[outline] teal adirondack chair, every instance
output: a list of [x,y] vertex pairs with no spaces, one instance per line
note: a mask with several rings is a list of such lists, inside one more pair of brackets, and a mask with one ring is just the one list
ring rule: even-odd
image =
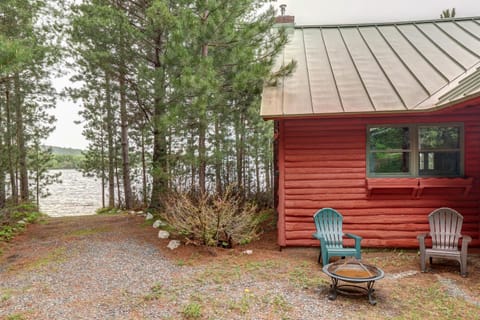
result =
[[[323,208],[315,213],[314,220],[317,231],[312,236],[320,241],[320,252],[318,260],[318,264],[322,259],[322,264],[328,264],[331,257],[336,256],[344,257],[347,256],[353,256],[357,259],[361,259],[361,247],[360,243],[362,239],[361,237],[353,234],[347,233],[344,234],[342,229],[343,217],[339,212],[331,208]],[[343,236],[355,239],[355,247],[343,247]]]

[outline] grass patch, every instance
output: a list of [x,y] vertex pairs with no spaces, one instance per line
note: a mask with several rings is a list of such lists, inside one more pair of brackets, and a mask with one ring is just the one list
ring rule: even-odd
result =
[[150,291],[151,292],[144,296],[144,300],[149,301],[158,300],[163,294],[163,287],[161,283],[156,283],[150,290]]
[[108,207],[104,208],[100,208],[96,210],[96,214],[103,215],[114,215],[123,213],[123,211],[121,209],[112,207]]
[[25,268],[31,270],[41,269],[42,268],[48,265],[57,263],[61,263],[65,261],[66,259],[66,248],[64,247],[60,247],[51,251],[45,256],[38,259],[28,264]]
[[24,315],[20,314],[11,314],[13,315],[9,315],[4,319],[9,320],[24,320],[26,319]]
[[191,302],[189,303],[183,307],[182,314],[185,320],[186,319],[198,319],[202,317],[202,306],[197,302]]
[[110,231],[111,229],[107,227],[99,227],[97,228],[93,228],[81,229],[73,231],[65,235],[69,236],[72,236],[81,237],[93,235]]
[[294,267],[294,269],[289,272],[289,278],[290,282],[294,284],[296,287],[304,289],[313,288],[321,286],[325,286],[329,285],[329,281],[328,281],[323,278],[318,276],[314,276],[312,273],[312,263],[305,261],[298,266]]
[[[394,249],[367,249],[362,249],[362,258],[368,261],[372,264],[377,266],[381,268],[392,267],[399,268],[407,266],[411,264],[412,259],[415,259],[418,255],[418,250]],[[386,252],[392,253],[388,255],[382,254]]]
[[220,265],[212,265],[207,267],[200,273],[195,277],[195,281],[202,284],[229,284],[233,283],[237,281],[241,278],[242,274],[240,266],[233,266],[227,263],[224,263]]
[[233,311],[238,312],[243,315],[246,315],[250,310],[253,304],[257,303],[256,302],[257,298],[253,292],[248,288],[245,288],[243,293],[241,297],[238,299],[233,299],[228,302],[228,308]]
[[[417,281],[401,282],[392,289],[389,295],[382,298],[380,288],[376,298],[379,298],[379,304],[373,308],[366,302],[360,303],[355,299],[345,297],[342,301],[350,306],[344,310],[350,310],[349,313],[345,314],[345,318],[365,319],[390,319],[394,320],[415,319],[429,319],[433,320],[442,319],[479,319],[480,310],[480,306],[475,306],[461,298],[452,297],[446,292],[438,282],[433,281],[426,285],[422,284]],[[379,307],[384,310],[379,311]]]
[[0,295],[0,303],[4,302],[10,299],[12,295],[11,294],[10,290],[7,290],[3,292]]

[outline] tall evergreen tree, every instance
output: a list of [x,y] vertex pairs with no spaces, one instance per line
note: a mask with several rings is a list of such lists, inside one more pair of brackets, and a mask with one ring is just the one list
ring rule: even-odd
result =
[[[272,167],[260,161],[269,161],[264,154],[270,150],[265,134],[258,136],[248,131],[260,128],[258,112],[259,98],[264,80],[269,76],[274,59],[286,41],[285,31],[273,31],[274,17],[273,9],[260,13],[259,9],[268,1],[255,0],[223,1],[180,0],[176,1],[146,0],[91,0],[74,7],[72,35],[72,44],[83,74],[78,78],[86,83],[102,76],[97,71],[101,69],[105,76],[96,105],[112,106],[113,113],[105,123],[120,123],[120,136],[110,130],[91,130],[91,142],[98,140],[96,135],[105,134],[107,141],[120,141],[121,167],[111,165],[122,177],[124,189],[128,194],[129,167],[133,165],[134,173],[140,166],[143,176],[143,194],[148,190],[146,172],[151,174],[150,208],[162,208],[164,196],[169,190],[200,192],[222,191],[227,184],[235,183],[240,191],[245,185],[255,187],[255,195],[262,189],[259,184],[267,178],[265,171]],[[108,147],[109,162],[118,159],[109,152],[117,149]],[[90,98],[83,98],[88,106],[94,107]],[[149,151],[151,162],[147,169],[146,155]],[[253,155],[248,154],[253,147],[257,148]],[[292,70],[286,67],[279,74]],[[133,123],[142,123],[141,129]],[[92,76],[87,81],[86,72]],[[130,201],[125,193],[126,204]]]
[[[25,0],[16,1],[10,0],[0,2],[0,83],[1,91],[0,106],[3,122],[5,126],[3,131],[2,152],[7,154],[7,160],[1,162],[3,167],[0,174],[9,173],[12,201],[29,201],[30,195],[28,173],[31,169],[27,157],[32,147],[41,139],[45,138],[52,128],[54,119],[50,117],[43,117],[45,110],[54,106],[55,100],[55,95],[49,80],[49,71],[58,57],[58,49],[50,39],[48,32],[53,31],[47,23],[40,18],[51,13],[45,1]],[[45,129],[41,135],[36,135],[36,141],[31,133],[41,127]]]

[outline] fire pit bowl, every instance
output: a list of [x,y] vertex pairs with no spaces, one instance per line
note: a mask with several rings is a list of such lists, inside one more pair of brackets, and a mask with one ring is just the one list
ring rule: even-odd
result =
[[[337,262],[328,264],[323,267],[322,271],[330,277],[332,281],[328,298],[331,300],[335,300],[338,293],[349,295],[367,295],[369,300],[370,304],[375,305],[376,301],[373,296],[374,288],[373,288],[375,281],[384,278],[384,272],[379,268],[369,264],[365,264],[358,260],[350,261],[342,260]],[[351,284],[346,284],[338,285],[339,281],[350,283]],[[357,285],[362,283],[366,283],[366,287]]]

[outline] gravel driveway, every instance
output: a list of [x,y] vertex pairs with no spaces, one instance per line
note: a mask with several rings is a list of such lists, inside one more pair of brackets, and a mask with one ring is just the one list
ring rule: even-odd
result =
[[[458,276],[457,265],[449,265],[435,274],[419,274],[416,252],[365,252],[364,257],[381,266],[386,272],[385,278],[376,284],[377,307],[370,306],[365,296],[357,299],[342,297],[330,302],[327,297],[329,281],[316,262],[318,252],[316,248],[304,248],[279,251],[274,238],[261,241],[247,248],[254,250],[252,255],[244,254],[244,248],[209,250],[191,246],[183,246],[173,251],[166,248],[168,241],[157,239],[157,230],[145,224],[144,218],[130,215],[113,216],[92,216],[61,218],[49,218],[43,223],[29,226],[26,232],[4,248],[0,260],[0,319],[175,319],[313,319],[401,319],[416,318],[435,319],[444,315],[454,317],[459,307],[463,318],[479,314],[480,304],[475,291],[480,289],[478,273],[480,262],[478,255],[470,259],[471,278],[465,279]],[[429,286],[433,297],[414,294]],[[425,310],[425,303],[430,303],[429,310]],[[446,303],[453,303],[452,307],[445,307]]]
[[196,318],[229,319],[336,319],[343,316],[324,296],[320,297],[318,287],[307,292],[298,281],[272,281],[271,276],[276,262],[262,267],[262,262],[253,262],[242,271],[229,259],[217,265],[195,264],[190,260],[166,258],[159,246],[147,239],[159,240],[148,236],[147,227],[141,227],[138,218],[126,216],[116,217],[97,217],[85,217],[48,219],[46,224],[31,226],[25,234],[17,238],[4,253],[0,262],[0,317],[15,319],[167,319]]

